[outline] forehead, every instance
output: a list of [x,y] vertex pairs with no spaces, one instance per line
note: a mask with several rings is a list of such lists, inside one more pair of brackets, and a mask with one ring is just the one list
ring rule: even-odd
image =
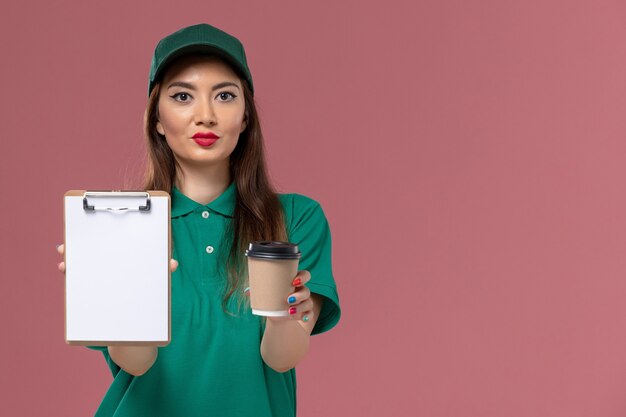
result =
[[240,79],[230,66],[217,56],[211,55],[201,55],[193,54],[181,57],[169,65],[164,74],[163,79],[164,82],[180,78],[201,78],[199,77],[226,79],[240,83]]

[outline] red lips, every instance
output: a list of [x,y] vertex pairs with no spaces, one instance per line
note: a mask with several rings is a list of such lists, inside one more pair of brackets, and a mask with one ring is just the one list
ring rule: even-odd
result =
[[204,139],[217,139],[220,137],[215,134],[211,132],[198,132],[192,137],[195,139],[199,139],[197,138]]

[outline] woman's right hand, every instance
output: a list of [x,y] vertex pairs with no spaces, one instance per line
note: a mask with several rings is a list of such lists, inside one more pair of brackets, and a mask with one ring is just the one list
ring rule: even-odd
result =
[[[108,346],[107,349],[113,361],[125,371],[132,375],[139,376],[145,373],[150,368],[157,358],[158,352],[157,347],[151,346]],[[178,267],[178,262],[172,258],[169,264],[172,274]],[[58,253],[62,256],[64,255],[64,244],[59,244],[57,248]],[[61,261],[58,266],[59,271],[65,273],[65,262]]]
[[[178,263],[174,258],[170,259],[170,271],[173,272],[177,269],[178,265]],[[57,246],[57,250],[60,255],[63,256],[64,254],[64,244],[61,244]],[[65,262],[61,261],[58,265],[59,272],[60,271],[64,273],[65,273]]]

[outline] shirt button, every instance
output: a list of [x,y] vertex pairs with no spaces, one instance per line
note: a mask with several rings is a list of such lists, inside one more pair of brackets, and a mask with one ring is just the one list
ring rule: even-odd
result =
[[202,217],[206,219],[207,218],[208,218],[210,213],[208,212],[210,211],[203,211],[202,213]]
[[210,254],[214,251],[214,248],[211,246],[207,246],[206,248],[206,252]]

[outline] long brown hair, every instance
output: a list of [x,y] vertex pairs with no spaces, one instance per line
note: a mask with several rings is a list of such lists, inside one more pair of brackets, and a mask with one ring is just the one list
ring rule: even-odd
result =
[[[264,142],[254,98],[245,79],[239,76],[243,88],[247,126],[240,135],[236,146],[230,156],[230,174],[235,183],[237,191],[235,209],[224,236],[225,243],[231,246],[227,256],[221,259],[227,278],[222,303],[223,309],[227,312],[227,302],[234,294],[239,309],[245,299],[243,292],[247,277],[247,264],[244,253],[250,242],[257,240],[270,240],[287,241],[284,211],[278,197],[269,179],[266,167]],[[182,171],[164,137],[157,132],[156,127],[158,119],[158,104],[161,82],[157,82],[149,97],[144,117],[144,133],[147,152],[145,169],[141,189],[146,190],[165,190],[170,194],[177,177]]]

